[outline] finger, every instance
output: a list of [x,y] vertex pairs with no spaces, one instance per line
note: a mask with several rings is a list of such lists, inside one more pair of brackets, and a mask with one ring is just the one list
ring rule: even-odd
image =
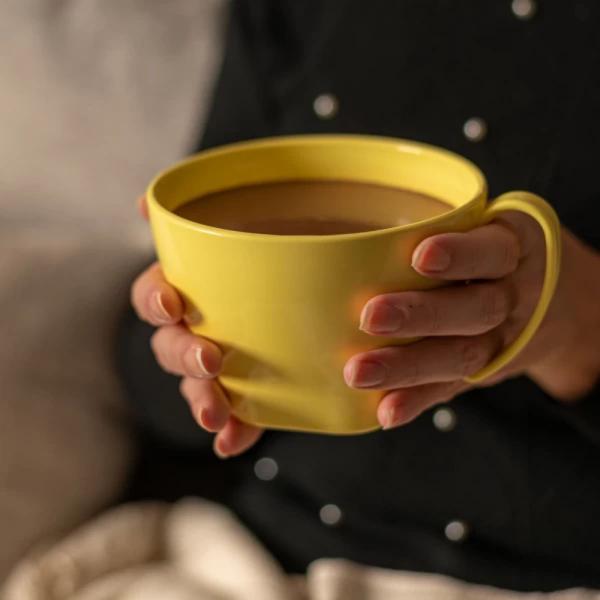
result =
[[148,220],[149,218],[147,203],[147,201],[145,195],[143,195],[137,198],[137,207],[140,214],[145,220]]
[[462,286],[455,286],[426,291],[413,291],[379,295],[369,300],[363,309],[361,316],[360,329],[373,335],[413,337],[411,336],[423,336],[477,335],[488,331],[498,326],[506,320],[514,306],[512,290],[506,281],[495,281]]
[[198,379],[186,377],[181,380],[180,389],[181,393],[188,403],[191,412],[194,418],[199,425],[208,431],[215,432],[222,430],[225,426],[230,414],[229,402],[225,393],[219,384],[215,380]]
[[240,454],[255,444],[263,433],[262,429],[246,424],[231,416],[225,426],[216,437],[214,443],[214,451],[219,457],[224,458]]
[[158,263],[154,263],[136,278],[131,289],[131,302],[136,312],[140,318],[154,325],[172,324],[181,320],[184,312],[184,304],[178,293],[166,280]]
[[409,423],[430,407],[442,403],[447,402],[470,387],[467,383],[460,381],[455,382],[429,384],[410,388],[393,390],[384,396],[377,409],[377,417],[384,430]]
[[200,378],[213,378],[217,376],[222,366],[222,353],[218,346],[211,341],[193,334],[182,325],[161,326],[153,335],[151,339],[152,349],[159,364],[166,371],[174,374]]
[[467,336],[440,338],[428,338],[410,345],[384,347],[353,356],[346,363],[343,372],[346,383],[351,387],[360,388],[388,389],[410,387],[430,383],[454,381],[473,374],[488,364],[498,349],[497,336],[491,333],[478,336]]
[[426,239],[417,246],[412,257],[412,265],[420,274],[430,277],[448,280],[475,279],[493,279],[503,277],[513,272],[517,268],[520,256],[520,247],[518,238],[512,229],[498,223],[492,223],[464,233],[448,233],[436,235]]

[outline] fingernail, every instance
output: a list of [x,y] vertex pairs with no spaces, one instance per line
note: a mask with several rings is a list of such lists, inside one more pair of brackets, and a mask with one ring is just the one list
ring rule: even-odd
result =
[[213,432],[219,431],[219,428],[215,424],[215,420],[214,415],[204,408],[199,411],[197,418],[198,421],[201,426],[208,431]]
[[[220,431],[224,428],[226,424],[228,419],[228,415],[223,413],[219,411],[215,411],[207,409],[203,409],[203,414],[201,414],[202,424],[205,428],[212,432],[216,432]],[[221,390],[220,386],[218,386],[218,390]]]
[[398,417],[398,407],[392,406],[385,411],[383,420],[383,424],[382,429],[385,430],[389,430],[397,425]]
[[205,358],[205,353],[203,347],[197,347],[194,351],[194,356],[196,365],[198,369],[197,374],[202,377],[213,377],[217,375],[219,371],[218,370],[212,370],[208,365]]
[[370,387],[381,383],[385,380],[387,373],[386,367],[382,363],[371,361],[362,361],[353,367],[350,378],[350,385],[357,387]]
[[445,270],[450,266],[451,258],[450,254],[437,244],[431,243],[419,246],[413,255],[412,266],[424,271],[433,272],[441,272]]
[[368,333],[380,334],[397,332],[400,329],[402,320],[402,312],[396,307],[390,304],[379,304],[376,309],[372,304],[367,304],[361,314],[359,329]]
[[214,451],[217,456],[222,459],[227,459],[230,455],[225,448],[223,448],[221,443],[217,442],[214,445]]
[[156,291],[153,295],[153,307],[156,318],[161,321],[170,322],[172,318],[164,303],[163,295],[160,291]]

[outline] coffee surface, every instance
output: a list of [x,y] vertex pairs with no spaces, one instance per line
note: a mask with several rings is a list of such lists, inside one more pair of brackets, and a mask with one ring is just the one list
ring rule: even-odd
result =
[[450,211],[450,205],[432,197],[409,190],[359,182],[302,180],[265,183],[240,187],[209,194],[189,201],[173,212],[195,222],[225,229],[248,232],[284,235],[327,235],[360,232],[388,228],[426,219]]

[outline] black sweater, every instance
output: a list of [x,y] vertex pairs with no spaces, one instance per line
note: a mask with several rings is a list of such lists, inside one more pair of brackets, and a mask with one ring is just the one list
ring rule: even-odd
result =
[[[301,571],[315,557],[344,557],[372,565],[449,574],[470,581],[523,590],[551,590],[577,585],[600,586],[600,390],[573,406],[560,405],[524,377],[460,396],[442,414],[434,408],[404,428],[354,437],[339,437],[270,432],[245,456],[220,462],[210,456],[210,438],[194,425],[177,391],[177,381],[156,368],[148,347],[149,328],[127,318],[120,341],[121,366],[128,392],[142,419],[145,451],[128,497],[174,497],[194,493],[216,497],[230,505],[290,571]],[[209,120],[200,148],[253,137],[308,132],[352,132],[404,137],[432,143],[461,153],[479,165],[489,179],[491,196],[513,189],[527,189],[548,198],[565,224],[596,249],[600,249],[600,37],[598,31],[600,8],[597,1],[538,0],[536,13],[524,19],[513,14],[509,0],[239,0],[233,3],[227,38],[227,49]],[[469,140],[462,127],[471,118],[481,118],[488,129],[482,140]],[[335,102],[322,100],[316,111],[313,100],[328,93]]]

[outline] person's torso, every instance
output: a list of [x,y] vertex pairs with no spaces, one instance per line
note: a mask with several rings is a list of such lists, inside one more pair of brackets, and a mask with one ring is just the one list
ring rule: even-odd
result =
[[[599,200],[596,150],[600,142],[600,41],[596,33],[600,9],[596,2],[440,0],[288,2],[248,0],[233,2],[227,52],[202,148],[254,137],[313,132],[366,133],[414,139],[449,148],[473,160],[487,176],[492,196],[511,189],[527,189],[548,198],[567,225],[596,248],[600,247]],[[244,459],[247,476],[233,500],[238,512],[290,569],[299,569],[318,556],[342,556],[380,566],[442,572],[466,579],[517,589],[548,589],[577,584],[600,585],[600,414],[598,394],[574,409],[559,405],[524,378],[466,394],[445,408],[429,411],[407,427],[353,438],[271,433]]]

